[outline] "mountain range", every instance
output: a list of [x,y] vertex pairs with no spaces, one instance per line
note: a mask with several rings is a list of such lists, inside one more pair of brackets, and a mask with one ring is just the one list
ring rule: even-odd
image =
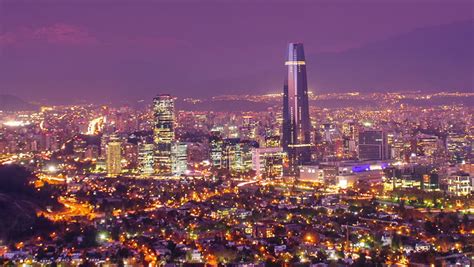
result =
[[[306,54],[309,89],[318,92],[337,92],[358,91],[362,92],[385,91],[401,91],[418,90],[427,92],[440,91],[454,91],[469,92],[474,91],[474,20],[469,20],[448,24],[421,28],[388,39],[370,43],[340,52]],[[270,88],[281,89],[285,73],[284,68],[272,66],[265,71],[256,73],[250,76],[236,78],[232,80],[217,80],[209,82],[206,87],[220,87],[232,93],[239,93],[250,88]]]
[[474,91],[474,21],[465,21],[453,24],[422,28],[387,40],[371,43],[364,46],[339,53],[320,54],[314,56],[314,62],[310,67],[310,74],[318,88],[336,88],[340,90],[348,89],[377,90],[397,89],[402,90],[413,89],[429,91],[436,90]]
[[25,101],[17,96],[4,94],[0,94],[0,111],[26,111],[37,110],[38,106],[35,105]]
[[[0,93],[12,94],[27,100],[61,104],[84,102],[103,103],[107,101],[118,102],[134,102],[140,99],[152,99],[156,94],[167,93],[180,97],[206,97],[230,94],[252,94],[281,92],[285,73],[285,42],[283,37],[276,43],[271,43],[271,49],[279,52],[264,53],[260,44],[255,44],[255,48],[241,47],[240,56],[218,60],[222,54],[214,54],[202,59],[194,48],[185,48],[178,58],[174,53],[158,53],[127,47],[114,50],[105,45],[80,47],[44,45],[6,48],[0,56]],[[388,92],[417,90],[425,92],[442,91],[453,91],[470,92],[474,90],[474,20],[466,20],[453,23],[424,27],[389,38],[334,52],[313,52],[310,42],[317,33],[307,32],[301,40],[305,45],[309,89],[316,93],[358,91],[363,92],[384,91]],[[0,109],[11,109],[18,106],[29,109],[31,105],[0,95]],[[220,53],[231,53],[225,50]]]

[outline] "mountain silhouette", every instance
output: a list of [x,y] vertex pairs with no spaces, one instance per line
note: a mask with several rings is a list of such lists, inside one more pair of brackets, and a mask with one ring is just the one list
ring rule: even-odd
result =
[[367,44],[361,47],[338,53],[327,53],[308,56],[309,66],[310,83],[315,84],[316,88],[327,89],[373,91],[388,90],[408,90],[413,89],[425,91],[441,90],[454,91],[473,91],[474,85],[474,20],[444,25],[421,28],[408,33],[385,40]]
[[[306,53],[306,57],[309,88],[318,92],[335,92],[358,91],[362,92],[385,91],[391,92],[398,91],[420,90],[424,92],[439,91],[452,91],[471,92],[474,88],[474,20],[470,20],[449,24],[420,28],[410,32],[340,52],[310,54]],[[268,93],[269,89],[278,91],[283,85],[285,70],[282,66],[270,66],[266,71],[243,77],[238,77],[232,80],[222,79],[215,80],[206,84],[206,88],[223,88],[226,93],[255,93],[255,88],[259,88],[261,93]]]
[[35,110],[39,108],[37,106],[25,101],[18,97],[11,95],[4,94],[0,94],[0,110],[5,111],[26,111]]

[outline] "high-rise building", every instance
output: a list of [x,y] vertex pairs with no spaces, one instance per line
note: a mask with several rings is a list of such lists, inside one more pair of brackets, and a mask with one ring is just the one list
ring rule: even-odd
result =
[[138,147],[138,169],[141,175],[144,176],[149,176],[153,174],[154,172],[154,145],[150,143],[140,143]]
[[242,125],[240,130],[242,139],[252,140],[256,139],[257,135],[258,127],[258,122],[255,117],[247,115],[243,116],[243,120]]
[[345,120],[342,125],[343,143],[344,155],[346,158],[350,158],[355,156],[357,152],[357,147],[358,135],[357,126],[355,122],[351,120]]
[[218,169],[222,167],[223,149],[223,140],[219,134],[213,134],[209,139],[209,154],[212,166],[213,166]]
[[389,149],[387,139],[387,133],[381,130],[365,130],[359,133],[358,154],[360,160],[384,160],[389,159]]
[[417,156],[433,156],[438,150],[440,144],[439,138],[435,135],[421,134],[421,133],[416,136],[416,152]]
[[125,166],[128,170],[132,169],[136,169],[138,166],[138,145],[134,143],[131,143],[127,142],[122,145],[122,159],[123,157],[122,163],[123,163],[127,164]]
[[105,133],[101,136],[100,141],[100,147],[99,145],[100,153],[100,159],[105,159],[106,157],[107,149],[107,145],[110,140],[110,135]]
[[396,136],[391,143],[390,148],[390,158],[396,160],[400,161],[404,161],[406,160],[410,150],[410,143],[406,141],[404,137],[402,136]]
[[252,170],[252,148],[258,148],[258,143],[255,141],[246,140],[242,140],[238,138],[230,138],[223,141],[222,167],[228,170],[233,174],[240,173],[244,173]]
[[187,158],[188,143],[184,142],[174,142],[172,145],[171,155],[172,157],[172,174],[175,175],[179,176],[185,174],[188,169],[188,156]]
[[302,43],[289,43],[288,59],[285,63],[288,69],[288,71],[284,86],[283,111],[282,142],[285,153],[287,151],[289,163],[287,172],[290,176],[297,174],[298,166],[302,165],[311,161],[311,139],[310,141],[311,127],[309,113],[308,92],[305,57]]
[[106,167],[108,176],[113,177],[120,175],[121,171],[121,143],[119,139],[115,136],[111,136],[106,148]]
[[175,139],[174,125],[175,121],[174,98],[169,95],[159,95],[153,99],[153,109],[154,121],[153,136],[155,147],[155,172],[160,175],[170,175],[172,171],[171,156],[171,148],[172,144]]
[[471,152],[473,147],[473,143],[469,141],[466,134],[462,133],[449,132],[446,141],[446,148],[450,157],[451,161],[454,162],[459,163],[469,158],[468,156]]
[[252,151],[253,168],[256,172],[257,177],[267,178],[271,178],[280,177],[283,175],[283,163],[285,156],[286,156],[281,147],[267,147],[263,148],[253,148]]

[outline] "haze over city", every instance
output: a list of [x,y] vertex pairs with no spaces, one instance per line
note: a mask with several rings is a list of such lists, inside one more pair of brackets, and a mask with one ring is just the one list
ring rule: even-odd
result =
[[352,0],[315,1],[178,0],[174,1],[112,0],[24,1],[0,0],[0,266],[47,266],[284,267],[474,266],[474,1],[386,1]]
[[307,56],[310,90],[317,92],[378,91],[382,92],[420,90],[429,92],[444,91],[471,92],[473,87],[474,37],[473,1],[387,1],[380,3],[369,1],[262,1],[255,3],[244,1],[219,2],[215,1],[114,1],[15,1],[5,0],[0,2],[0,93],[17,95],[25,100],[55,103],[71,103],[83,100],[99,102],[147,99],[160,92],[172,92],[175,96],[196,97],[243,93],[250,94],[273,93],[281,91],[282,75],[281,63],[284,59],[284,46],[290,42],[304,42]]

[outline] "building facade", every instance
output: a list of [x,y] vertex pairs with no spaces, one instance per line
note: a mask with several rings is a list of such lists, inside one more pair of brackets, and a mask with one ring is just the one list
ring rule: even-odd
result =
[[209,153],[211,164],[217,169],[221,168],[222,166],[223,152],[223,144],[224,146],[223,140],[220,135],[215,134],[217,135],[212,135],[209,139]]
[[238,138],[231,138],[223,140],[223,146],[222,167],[232,173],[230,174],[244,173],[252,170],[252,148],[258,148],[258,144],[256,141],[242,140]]
[[360,160],[385,160],[389,158],[389,149],[387,140],[387,136],[386,132],[379,130],[365,130],[360,133],[359,132],[358,152],[358,156]]
[[172,171],[171,149],[173,141],[175,140],[175,113],[174,98],[169,95],[159,95],[153,99],[153,114],[154,118],[153,133],[153,138],[155,147],[154,164],[155,173],[159,175],[170,175]]
[[115,177],[121,173],[121,143],[119,139],[115,136],[111,136],[106,148],[106,165],[107,175],[111,177]]
[[138,168],[140,175],[145,176],[149,176],[153,174],[154,172],[154,145],[150,143],[140,143],[138,149]]
[[188,169],[188,153],[187,155],[188,147],[188,143],[184,142],[174,142],[172,145],[172,154],[171,152],[172,160],[172,174],[177,176],[184,175]]
[[283,176],[283,162],[286,155],[283,151],[281,147],[266,147],[264,148],[254,148],[252,152],[253,154],[253,168],[256,172],[256,177],[269,178],[275,178]]
[[466,196],[470,195],[473,190],[472,189],[472,180],[469,174],[467,173],[458,172],[448,177],[448,193],[458,196]]

